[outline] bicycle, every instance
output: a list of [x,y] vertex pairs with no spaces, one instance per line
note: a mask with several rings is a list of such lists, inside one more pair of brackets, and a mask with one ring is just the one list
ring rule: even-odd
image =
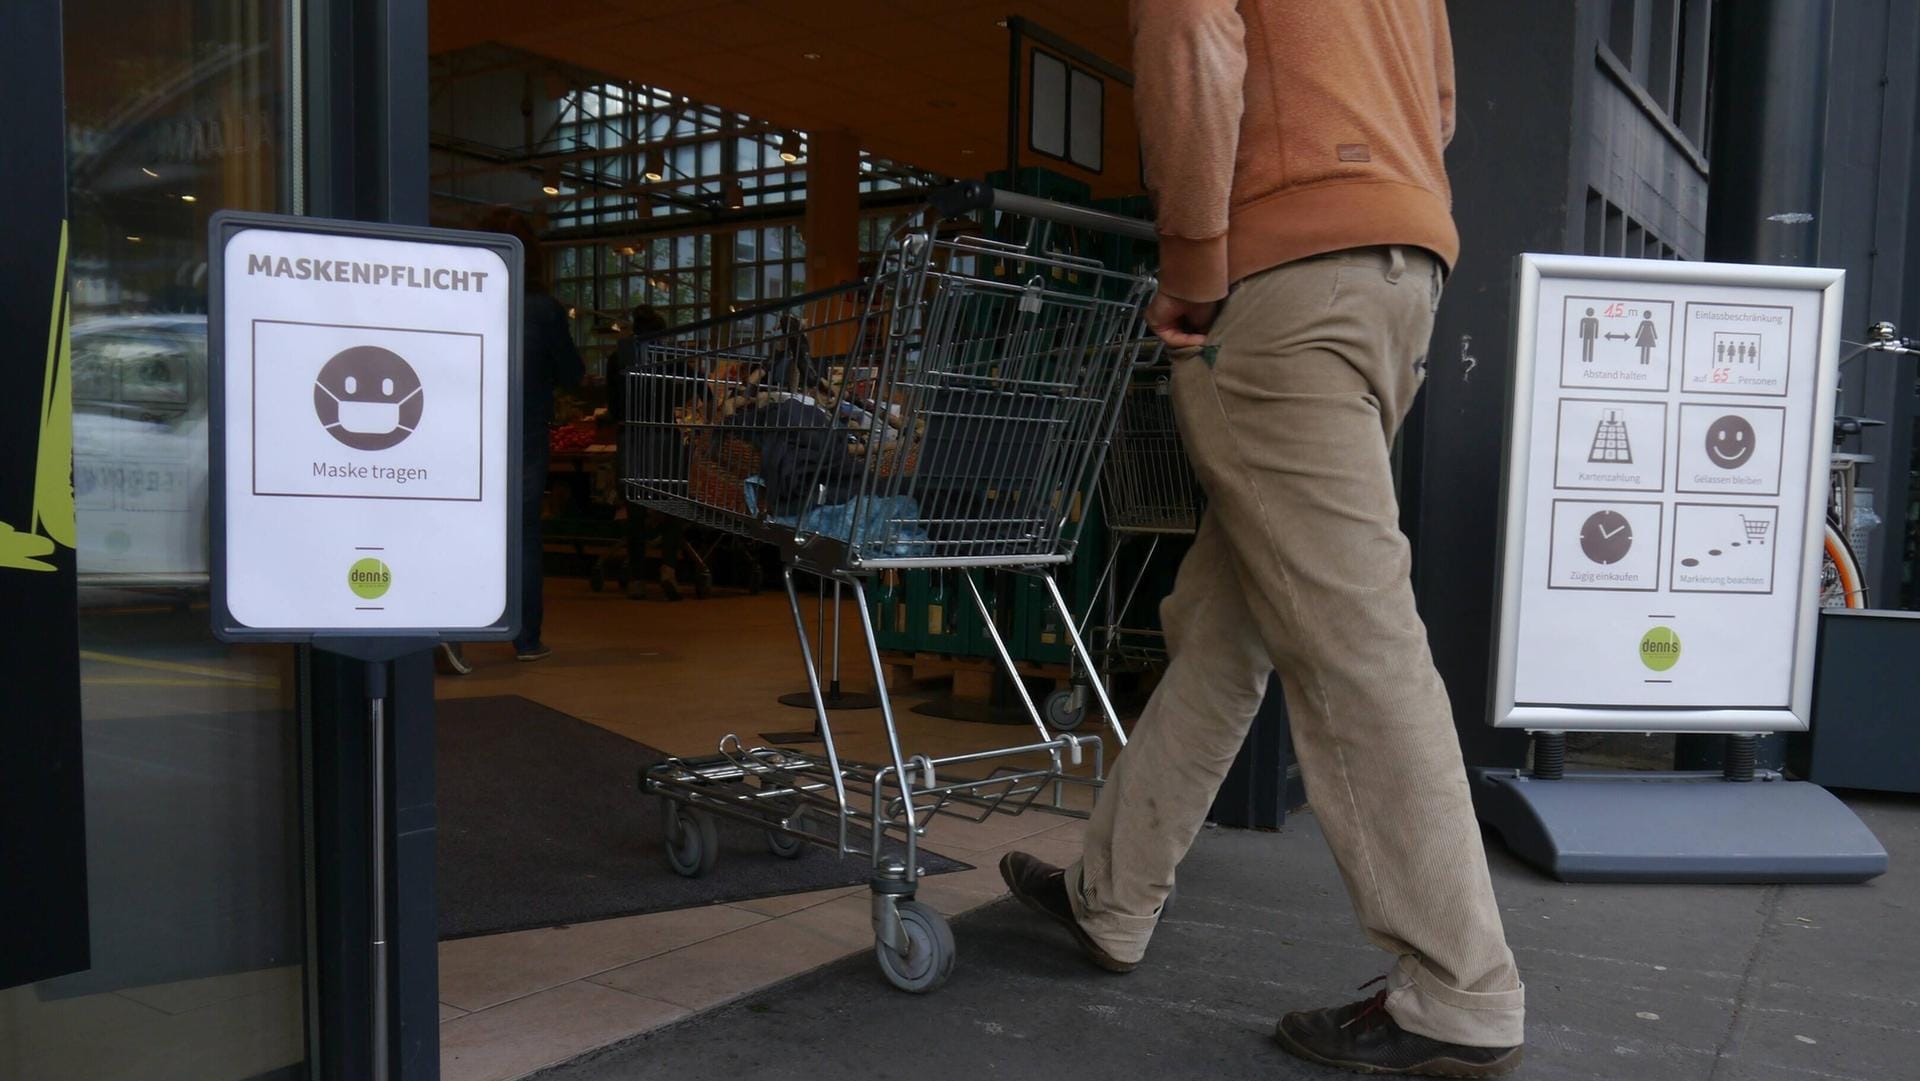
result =
[[[1867,591],[1849,535],[1856,510],[1858,467],[1871,460],[1870,456],[1841,451],[1844,441],[1861,434],[1868,428],[1886,423],[1874,418],[1836,414],[1833,423],[1833,448],[1819,590],[1821,607],[1867,608]],[[1845,343],[1855,348],[1840,360],[1842,366],[1868,351],[1920,357],[1920,340],[1900,337],[1894,324],[1883,321],[1872,324],[1867,331],[1867,341]]]

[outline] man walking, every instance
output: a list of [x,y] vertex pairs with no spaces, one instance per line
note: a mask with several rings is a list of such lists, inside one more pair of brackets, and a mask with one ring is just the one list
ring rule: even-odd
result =
[[1326,1065],[1377,1073],[1498,1076],[1520,1062],[1524,995],[1500,922],[1445,692],[1414,603],[1389,464],[1389,446],[1419,386],[1444,274],[1459,250],[1441,152],[1453,129],[1452,54],[1443,0],[1133,0],[1138,116],[1161,237],[1161,291],[1147,310],[1148,325],[1174,350],[1173,398],[1189,457],[1209,496],[1205,516],[1162,613],[1171,661],[1097,804],[1080,861],[1063,871],[1017,852],[1000,863],[1015,896],[1068,928],[1093,963],[1123,973],[1141,960],[1176,872],[1241,744],[1274,669],[1280,671],[1306,786],[1366,934],[1398,959],[1379,994],[1359,1003],[1286,1014],[1274,1034],[1286,1051]]

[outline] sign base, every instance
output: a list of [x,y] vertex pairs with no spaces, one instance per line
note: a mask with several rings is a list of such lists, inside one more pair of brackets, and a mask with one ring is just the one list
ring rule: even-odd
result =
[[1884,847],[1850,809],[1821,786],[1765,775],[1750,782],[1728,782],[1718,773],[1624,772],[1570,773],[1558,780],[1538,780],[1523,770],[1476,768],[1469,771],[1476,812],[1524,861],[1565,882],[1726,883],[1856,883],[1885,873],[1889,861]]

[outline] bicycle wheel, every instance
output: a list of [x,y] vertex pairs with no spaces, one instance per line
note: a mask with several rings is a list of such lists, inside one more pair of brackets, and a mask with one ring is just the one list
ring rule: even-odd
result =
[[1850,545],[1830,517],[1825,526],[1819,591],[1821,607],[1863,608],[1867,606],[1864,586],[1858,564]]

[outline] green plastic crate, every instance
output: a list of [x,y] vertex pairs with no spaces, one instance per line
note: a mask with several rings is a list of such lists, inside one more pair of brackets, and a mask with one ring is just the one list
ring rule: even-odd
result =
[[967,617],[972,611],[971,601],[965,597],[965,586],[956,579],[958,572],[945,570],[915,571],[911,595],[915,616],[916,648],[922,651],[946,654],[965,653]]
[[910,572],[887,570],[876,576],[868,592],[868,597],[876,644],[882,650],[912,650],[916,648],[910,600]]

